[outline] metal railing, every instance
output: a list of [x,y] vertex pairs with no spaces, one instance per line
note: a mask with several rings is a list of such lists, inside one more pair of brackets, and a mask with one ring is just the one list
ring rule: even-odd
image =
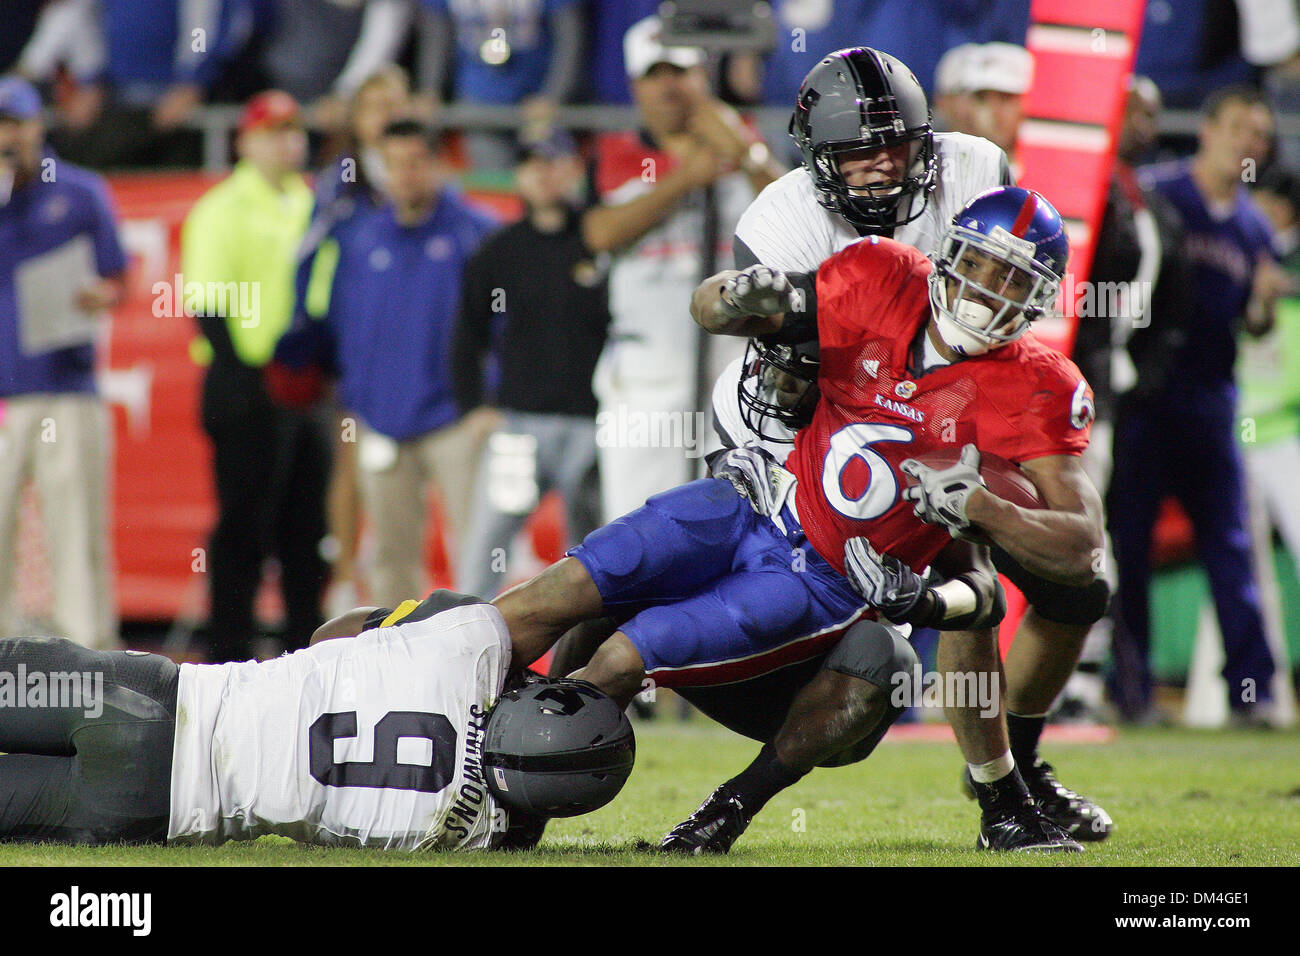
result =
[[[218,106],[203,107],[188,122],[188,126],[201,132],[203,139],[203,168],[209,172],[221,172],[229,167],[230,144],[241,110],[240,106]],[[493,130],[517,130],[526,122],[522,111],[516,107],[478,104],[450,104],[441,108],[431,124],[440,129]],[[555,117],[555,124],[573,130],[600,132],[636,129],[638,123],[635,110],[629,106],[599,105],[561,106]],[[1191,110],[1167,110],[1160,117],[1160,132],[1165,135],[1195,136],[1200,122],[1199,113]],[[766,129],[781,126],[789,120],[789,109],[777,107],[746,108],[745,113]],[[1278,135],[1285,138],[1300,139],[1300,115],[1282,115],[1277,120]]]

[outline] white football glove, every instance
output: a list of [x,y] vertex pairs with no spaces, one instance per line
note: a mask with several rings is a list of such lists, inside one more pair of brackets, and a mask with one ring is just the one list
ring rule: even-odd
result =
[[754,315],[763,316],[783,313],[791,309],[792,304],[791,295],[792,289],[785,274],[761,264],[755,264],[726,280],[721,291],[722,311],[730,318]]
[[970,494],[977,488],[984,488],[985,484],[979,470],[980,454],[975,444],[966,444],[957,463],[945,469],[931,468],[914,459],[906,459],[900,467],[903,472],[917,479],[918,484],[904,490],[904,498],[915,502],[914,515],[927,523],[945,526],[954,537],[966,537],[972,526],[965,511]]
[[729,449],[711,463],[711,476],[729,481],[740,495],[746,498],[755,513],[770,518],[775,507],[774,492],[768,469],[770,459],[759,449],[751,447]]
[[860,536],[847,539],[844,552],[845,575],[858,593],[892,623],[902,623],[923,595],[926,587],[924,578],[894,556],[877,552],[866,537]]

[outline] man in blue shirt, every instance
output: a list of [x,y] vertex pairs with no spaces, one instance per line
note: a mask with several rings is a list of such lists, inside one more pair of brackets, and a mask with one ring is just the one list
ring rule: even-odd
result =
[[[450,66],[454,62],[451,96],[457,102],[520,106],[531,121],[549,123],[557,106],[573,97],[584,64],[582,50],[585,28],[585,6],[577,0],[513,0],[507,4],[495,0],[422,0],[420,83],[423,93],[439,99]],[[512,164],[513,142],[507,135],[472,131],[465,138],[472,167],[478,169],[508,170]]]
[[[115,217],[104,182],[97,176],[56,158],[45,147],[40,98],[28,82],[11,76],[0,80],[0,627],[11,634],[18,628],[15,585],[16,525],[24,484],[33,480],[39,498],[50,561],[53,623],[64,636],[90,648],[113,648],[116,644],[116,619],[111,581],[106,502],[109,429],[108,415],[96,393],[94,377],[94,317],[121,301],[127,260],[117,235]],[[69,291],[51,288],[55,274]]]
[[[352,98],[347,133],[349,141],[335,160],[315,175],[315,200],[311,223],[300,250],[296,281],[296,306],[292,328],[323,330],[323,323],[316,321],[328,306],[329,283],[338,249],[337,237],[386,202],[382,187],[385,177],[379,150],[384,131],[391,122],[410,113],[410,90],[406,72],[401,67],[392,64],[366,78]],[[341,441],[353,419],[349,410],[332,401],[327,414],[337,423],[326,502],[330,542],[327,556],[331,564],[329,589],[326,595],[327,609],[340,613],[358,604],[357,554],[361,512],[355,441]],[[316,255],[331,237],[324,256]],[[319,265],[322,281],[313,282]]]
[[316,326],[299,327],[281,340],[276,361],[293,369],[315,364],[338,373],[337,400],[358,417],[357,436],[363,506],[374,530],[377,548],[370,578],[370,599],[395,603],[423,589],[422,560],[428,484],[439,486],[452,532],[458,539],[469,508],[471,487],[481,441],[499,422],[495,413],[480,410],[462,417],[452,389],[450,361],[463,265],[497,224],[448,187],[436,136],[415,121],[400,120],[388,126],[381,145],[387,202],[330,239],[338,246],[328,305]]
[[1246,330],[1261,335],[1272,325],[1272,302],[1287,280],[1272,258],[1270,226],[1242,184],[1269,150],[1273,120],[1262,95],[1249,87],[1226,87],[1207,99],[1197,153],[1190,159],[1151,167],[1144,172],[1144,185],[1166,199],[1181,214],[1193,286],[1179,335],[1161,366],[1161,382],[1132,391],[1121,401],[1115,424],[1114,471],[1107,502],[1119,578],[1116,606],[1114,691],[1123,716],[1135,720],[1152,719],[1152,679],[1148,663],[1150,550],[1152,531],[1163,497],[1176,496],[1194,525],[1198,555],[1207,570],[1225,646],[1229,704],[1237,720],[1250,724],[1265,719],[1274,662],[1265,640],[1245,516],[1242,467],[1236,443],[1236,389],[1233,377],[1237,333],[1244,317]]

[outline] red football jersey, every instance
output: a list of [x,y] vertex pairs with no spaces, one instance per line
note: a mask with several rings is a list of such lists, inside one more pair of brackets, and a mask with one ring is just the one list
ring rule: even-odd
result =
[[886,238],[869,237],[830,257],[818,270],[816,283],[821,397],[810,425],[799,432],[786,466],[797,477],[796,500],[800,521],[814,549],[842,573],[845,540],[864,534],[878,551],[896,556],[918,571],[927,566],[951,539],[946,529],[919,521],[902,495],[907,482],[898,465],[927,452],[974,443],[979,449],[1018,462],[1051,455],[1080,455],[1087,445],[1093,405],[1091,391],[1075,364],[1028,333],[1010,344],[915,377],[908,372],[909,352],[930,316],[927,278],[933,266],[918,250]]

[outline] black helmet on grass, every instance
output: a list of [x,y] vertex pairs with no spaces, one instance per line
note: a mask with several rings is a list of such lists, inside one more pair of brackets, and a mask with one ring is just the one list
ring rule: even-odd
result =
[[565,817],[588,813],[608,803],[618,794],[634,765],[635,745],[632,727],[620,706],[589,682],[569,679],[535,681],[502,695],[490,714],[484,733],[483,766],[491,792],[505,807],[541,817]]

